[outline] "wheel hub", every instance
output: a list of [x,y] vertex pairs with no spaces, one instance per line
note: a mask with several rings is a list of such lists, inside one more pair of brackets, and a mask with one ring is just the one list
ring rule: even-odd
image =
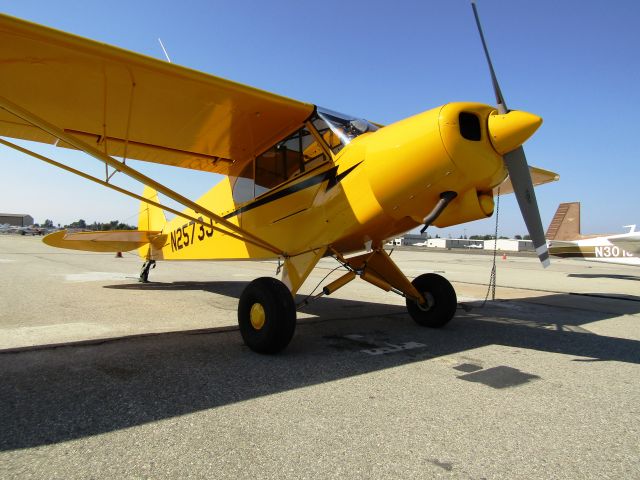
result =
[[423,304],[417,302],[418,307],[423,311],[429,311],[435,304],[435,299],[433,295],[431,293],[427,292],[423,292],[423,296],[425,299],[425,303]]
[[254,303],[250,311],[250,321],[253,328],[257,330],[261,330],[265,324],[266,318],[265,312],[263,306],[259,303]]

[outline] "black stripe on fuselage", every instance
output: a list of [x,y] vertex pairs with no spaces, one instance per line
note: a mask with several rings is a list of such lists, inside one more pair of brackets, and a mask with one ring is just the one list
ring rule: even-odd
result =
[[303,190],[310,187],[320,184],[326,180],[330,181],[326,190],[328,190],[336,185],[360,164],[359,163],[337,175],[338,166],[335,166],[325,171],[270,194],[267,194],[244,206],[222,217],[228,219],[232,218],[238,215],[280,199]]
[[330,178],[328,183],[327,186],[326,191],[328,191],[333,188],[338,184],[340,183],[343,178],[344,178],[352,171],[363,162],[358,162],[358,163],[349,168],[338,175],[334,173],[333,177]]
[[564,258],[594,258],[595,256],[594,247],[590,246],[585,247],[576,245],[566,246],[553,246],[553,243],[549,249],[549,254],[557,257]]

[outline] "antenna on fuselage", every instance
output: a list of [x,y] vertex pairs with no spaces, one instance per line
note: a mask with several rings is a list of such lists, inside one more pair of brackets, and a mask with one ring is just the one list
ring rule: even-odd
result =
[[169,63],[172,63],[170,58],[168,54],[166,49],[165,48],[161,39],[159,37],[158,40],[166,58]]

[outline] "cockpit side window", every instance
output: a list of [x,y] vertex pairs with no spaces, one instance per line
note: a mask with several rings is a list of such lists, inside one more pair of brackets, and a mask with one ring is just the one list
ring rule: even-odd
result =
[[233,180],[233,196],[235,204],[244,203],[297,176],[327,161],[325,151],[308,128],[304,126],[257,157],[254,162],[249,162]]
[[326,160],[324,152],[310,131],[305,126],[256,158],[255,179],[257,196],[322,162]]
[[305,172],[310,170],[329,160],[325,152],[327,145],[333,153],[337,153],[355,137],[364,133],[378,130],[376,126],[365,120],[341,114],[325,109],[318,108],[314,114],[309,120],[326,145],[321,145],[318,139],[305,125],[285,139],[279,142],[247,164],[238,175],[232,178],[233,198],[236,205],[246,202]]
[[254,185],[253,162],[249,162],[241,171],[238,175],[230,178],[232,185],[232,194],[234,202],[237,205],[248,201],[254,199]]

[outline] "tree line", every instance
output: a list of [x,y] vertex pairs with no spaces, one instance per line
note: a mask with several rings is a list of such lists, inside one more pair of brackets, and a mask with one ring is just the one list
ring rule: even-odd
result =
[[[88,224],[84,219],[80,219],[65,226],[62,228],[73,229],[77,229],[95,231],[122,230],[135,230],[137,227],[129,225],[118,220],[113,220],[109,222],[102,223],[94,221],[92,224]],[[54,222],[47,218],[42,226],[46,228],[54,228]],[[62,227],[59,223],[57,227]]]

